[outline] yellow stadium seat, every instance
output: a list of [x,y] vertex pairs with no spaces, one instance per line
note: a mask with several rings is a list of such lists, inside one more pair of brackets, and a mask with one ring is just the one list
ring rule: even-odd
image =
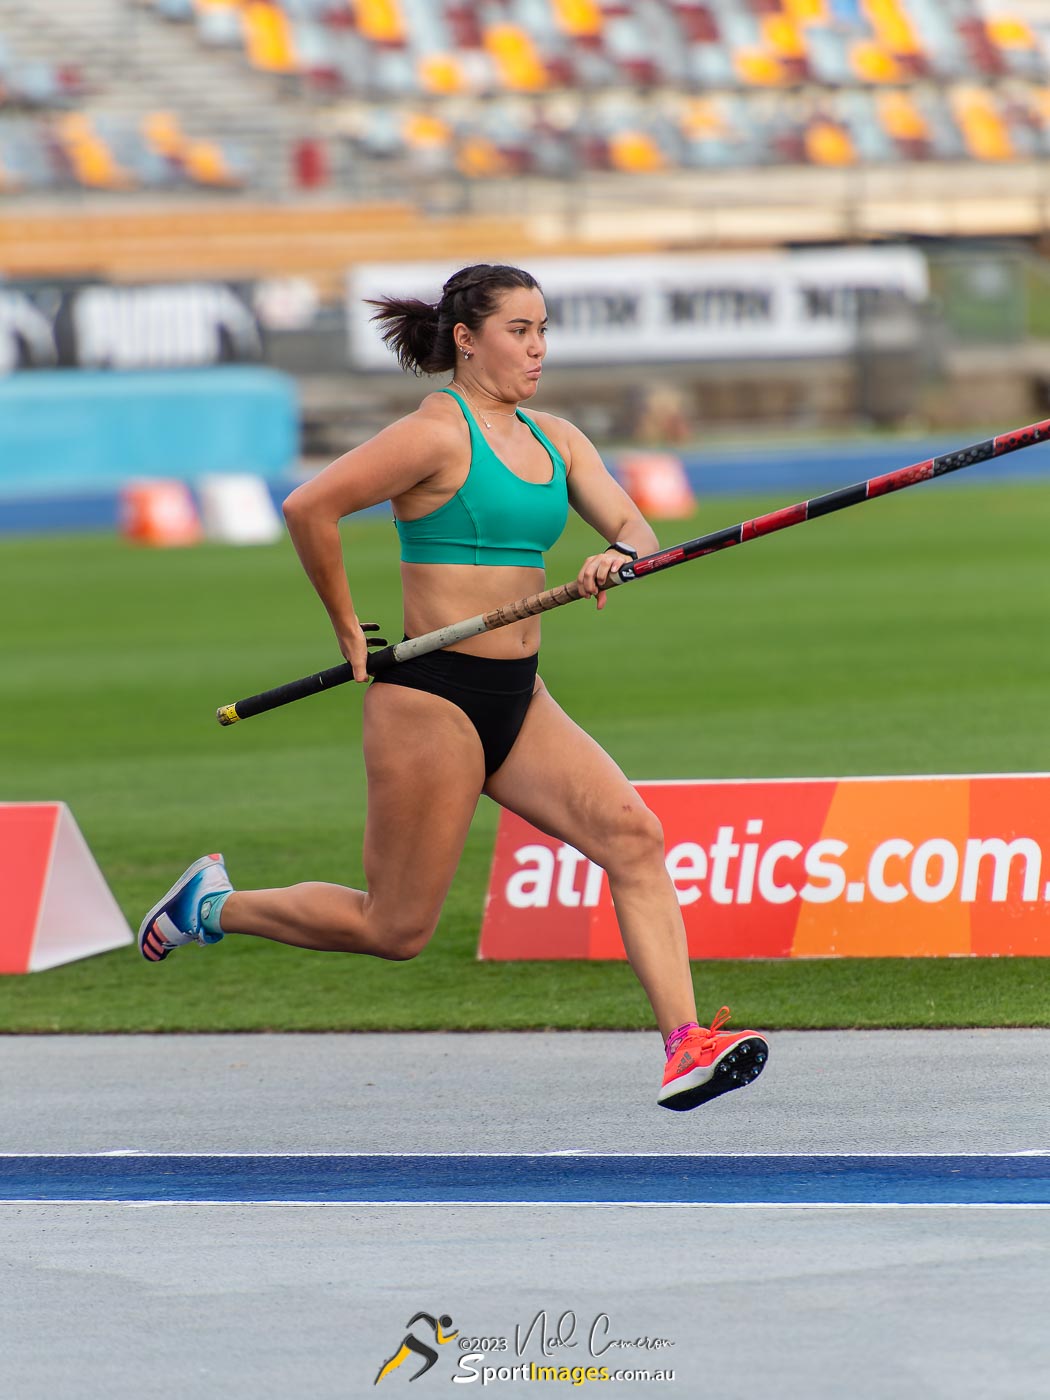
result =
[[850,51],[850,62],[854,72],[861,81],[871,83],[900,83],[903,78],[902,69],[892,54],[876,42],[865,40],[859,40],[852,45]]
[[485,33],[484,40],[486,50],[492,58],[504,87],[516,91],[539,91],[547,86],[547,74],[529,35],[517,26],[505,24],[491,26]]
[[183,165],[188,175],[198,184],[221,188],[233,188],[243,183],[231,169],[221,148],[214,142],[203,140],[189,142],[183,155]]
[[875,33],[877,42],[894,54],[909,56],[922,54],[923,48],[908,17],[898,0],[863,0],[863,8]]
[[1036,39],[1030,27],[1020,19],[1007,14],[991,15],[986,21],[986,28],[991,39],[1000,49],[1018,51],[1033,51],[1036,47]]
[[927,121],[909,94],[903,91],[879,93],[876,102],[876,108],[882,128],[895,141],[922,141],[930,139],[930,131]]
[[775,56],[763,49],[755,48],[737,48],[733,54],[733,60],[736,71],[741,80],[753,86],[778,86],[786,81],[786,73],[784,67]]
[[827,5],[827,0],[783,0],[783,10],[793,20],[796,25],[826,25],[829,20]]
[[962,131],[967,150],[975,159],[993,162],[1012,160],[1016,154],[1006,126],[1001,117],[989,92],[975,88],[958,88],[951,94],[951,104],[957,121]]
[[442,95],[447,95],[463,92],[467,87],[461,67],[455,54],[447,53],[431,53],[421,57],[417,64],[417,73],[421,87],[425,92]]
[[438,117],[426,112],[410,112],[403,119],[402,130],[406,143],[414,150],[432,150],[446,148],[451,142],[452,132],[448,124]]
[[294,49],[291,26],[287,15],[268,0],[251,0],[242,7],[242,27],[248,58],[252,65],[260,70],[274,72],[295,72],[298,66]]
[[608,141],[609,159],[613,168],[626,173],[649,173],[664,170],[667,165],[665,158],[652,138],[646,133],[633,130],[617,132]]
[[785,14],[771,14],[763,17],[761,23],[762,37],[767,47],[780,57],[791,59],[801,59],[807,56],[807,45],[796,23]]
[[133,188],[136,182],[133,176],[121,167],[105,141],[95,130],[87,116],[81,113],[70,113],[57,121],[56,130],[60,144],[70,163],[77,182],[83,186],[99,189],[120,190]]
[[405,43],[406,33],[404,21],[398,0],[351,0],[358,29],[362,36],[374,42],[398,45]]
[[154,111],[146,114],[142,120],[141,127],[143,135],[148,145],[159,154],[170,160],[180,161],[186,144],[177,118],[173,113],[165,111]]
[[562,32],[575,38],[592,38],[601,35],[603,16],[600,8],[595,0],[552,0],[555,21]]
[[848,166],[856,163],[857,155],[848,133],[839,125],[821,118],[815,118],[808,126],[805,133],[805,148],[808,159],[815,164],[825,166]]
[[471,178],[482,178],[501,175],[509,173],[509,167],[496,145],[487,138],[475,135],[471,135],[462,142],[457,153],[456,164],[461,173]]

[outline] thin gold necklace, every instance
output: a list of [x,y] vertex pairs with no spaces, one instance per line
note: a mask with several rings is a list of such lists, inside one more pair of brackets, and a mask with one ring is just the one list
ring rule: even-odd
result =
[[[493,426],[488,420],[480,408],[474,402],[463,387],[454,378],[449,387],[458,387],[463,396],[487,429],[492,430]],[[517,418],[517,413],[504,413],[494,410],[489,410],[496,416],[501,416],[509,418]]]

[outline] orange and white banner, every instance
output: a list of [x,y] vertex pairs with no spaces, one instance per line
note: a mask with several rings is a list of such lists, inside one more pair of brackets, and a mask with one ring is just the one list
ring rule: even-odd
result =
[[[792,780],[643,782],[636,789],[664,824],[667,866],[685,919],[691,958],[762,958],[856,956],[1050,955],[1050,774]],[[606,874],[571,847],[548,837],[505,811],[499,826],[478,955],[486,959],[624,958]]]
[[62,802],[0,803],[0,891],[3,897],[3,915],[0,919],[0,974],[38,971],[132,943],[134,937],[68,807]]

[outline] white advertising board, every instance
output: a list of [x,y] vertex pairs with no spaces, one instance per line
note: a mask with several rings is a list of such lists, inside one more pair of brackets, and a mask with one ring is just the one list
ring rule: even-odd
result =
[[[528,267],[543,289],[547,305],[552,356],[559,365],[590,365],[809,356],[824,357],[847,353],[855,346],[859,308],[924,301],[929,287],[923,255],[904,246],[718,256],[681,255],[532,260]],[[381,340],[366,299],[395,295],[437,301],[444,281],[457,269],[448,263],[359,264],[348,278],[348,326],[352,364],[359,369],[397,369],[396,361]]]

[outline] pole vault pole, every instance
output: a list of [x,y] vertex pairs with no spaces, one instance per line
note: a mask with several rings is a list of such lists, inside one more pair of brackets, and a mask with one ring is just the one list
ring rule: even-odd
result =
[[[663,570],[837,511],[1045,441],[1050,440],[1050,419],[945,454],[922,461],[734,525],[621,565],[609,577],[607,588],[643,579]],[[501,606],[494,610],[376,651],[368,659],[368,672],[375,676],[399,663],[562,606],[587,596],[576,580]],[[221,724],[228,725],[354,679],[349,663],[342,664],[219,708],[215,715]]]

